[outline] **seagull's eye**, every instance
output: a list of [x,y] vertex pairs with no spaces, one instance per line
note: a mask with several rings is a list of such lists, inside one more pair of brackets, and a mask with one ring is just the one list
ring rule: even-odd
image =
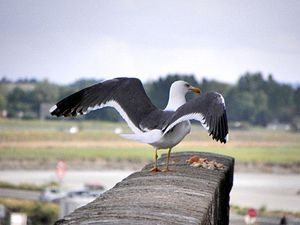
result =
[[191,85],[187,83],[186,82],[185,87],[189,88],[190,86]]

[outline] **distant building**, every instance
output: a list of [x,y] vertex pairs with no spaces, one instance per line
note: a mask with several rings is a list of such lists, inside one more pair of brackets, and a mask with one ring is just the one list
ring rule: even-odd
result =
[[273,123],[269,123],[267,126],[268,129],[275,130],[287,130],[285,131],[291,130],[291,128],[290,124],[284,123],[275,122]]
[[59,218],[62,218],[67,215],[74,211],[76,209],[87,204],[96,199],[96,197],[67,197],[62,199],[61,198],[60,205]]

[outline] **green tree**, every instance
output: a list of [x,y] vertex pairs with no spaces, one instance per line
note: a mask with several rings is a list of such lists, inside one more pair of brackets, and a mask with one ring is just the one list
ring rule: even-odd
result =
[[[201,87],[202,92],[212,91],[216,91],[224,95],[227,107],[229,120],[234,121],[246,121],[250,123],[264,126],[270,122],[274,121],[294,123],[300,119],[300,87],[294,89],[291,85],[279,83],[273,79],[273,75],[269,75],[266,80],[261,73],[251,73],[247,72],[239,78],[237,84],[233,85],[203,78],[199,83],[193,75],[170,74],[152,82],[149,82],[144,85],[147,93],[154,104],[158,107],[163,109],[167,103],[169,95],[169,89],[172,83],[177,80],[184,80],[195,86]],[[68,86],[49,83],[47,80],[41,81],[22,79],[14,83],[3,78],[0,82],[0,110],[7,109],[9,117],[17,117],[22,114],[28,118],[33,118],[38,116],[40,105],[42,103],[54,103],[71,94],[83,88],[99,82],[98,80],[88,79],[82,79],[75,82]],[[109,120],[116,121],[120,118],[114,110],[109,109],[95,111],[80,118]],[[192,93],[186,98],[195,97]]]
[[45,81],[40,82],[35,86],[34,90],[30,92],[31,96],[30,104],[32,105],[32,109],[34,113],[39,114],[40,105],[43,103],[52,103],[57,101],[58,98],[59,100],[59,86],[54,84],[49,83],[46,79]]
[[7,101],[6,103],[7,95],[7,91],[4,84],[0,84],[0,110],[2,110],[6,109],[6,107]]
[[289,122],[292,120],[293,114],[293,96],[294,92],[291,86],[286,84],[280,84],[275,81],[272,76],[273,75],[269,75],[268,80],[266,84],[265,91],[268,96],[268,107],[272,113],[273,120],[274,119],[284,122]]
[[229,91],[230,90],[232,86],[228,84],[221,82],[216,81],[214,80],[210,80],[210,81],[205,78],[203,78],[201,83],[200,86],[200,87],[203,92],[214,91],[218,92],[225,96],[226,96]]
[[32,111],[33,104],[32,99],[30,92],[22,90],[21,88],[17,87],[16,87],[8,94],[7,98],[7,102],[8,116],[11,117],[35,117],[38,115],[34,115]]
[[84,88],[88,87],[95,84],[99,83],[102,80],[90,79],[80,79],[76,81],[71,84],[70,87],[80,90]]
[[227,96],[226,103],[227,101],[227,107],[229,120],[238,121],[253,121],[255,117],[255,110],[254,96],[249,92],[248,91],[240,92],[238,88],[232,88],[229,92]]
[[300,117],[300,87],[299,87],[294,91],[293,100],[294,110],[294,114],[296,117]]
[[266,126],[271,120],[270,112],[268,108],[268,97],[264,91],[261,90],[256,92],[255,91],[254,98],[255,112],[254,117],[252,123],[257,125]]
[[248,72],[247,73],[239,78],[237,85],[240,91],[247,91],[253,93],[260,90],[263,90],[265,85],[265,82],[261,73],[256,73],[252,74]]

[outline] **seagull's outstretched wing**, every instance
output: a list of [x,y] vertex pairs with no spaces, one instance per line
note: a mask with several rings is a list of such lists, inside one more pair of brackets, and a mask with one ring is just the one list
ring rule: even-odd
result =
[[151,102],[146,94],[144,89],[140,80],[135,78],[116,78],[114,79],[108,80],[86,88],[71,95],[58,102],[58,103],[49,110],[51,115],[68,117],[69,116],[75,116],[85,114],[90,111],[106,107],[112,107],[116,109],[124,119],[132,130],[136,133],[142,132],[140,125],[141,121],[152,111],[157,109]]
[[214,139],[222,143],[226,143],[228,140],[228,127],[227,120],[225,103],[224,99],[222,95],[216,92],[209,92],[201,95],[189,101],[177,109],[175,113],[169,120],[166,126],[164,127],[163,132],[166,133],[179,123],[183,121],[190,120],[196,120],[200,121],[204,128],[208,130],[210,136]]

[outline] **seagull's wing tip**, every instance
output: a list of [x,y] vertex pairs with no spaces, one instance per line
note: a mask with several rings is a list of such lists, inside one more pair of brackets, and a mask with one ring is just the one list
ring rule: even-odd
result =
[[52,111],[53,112],[57,109],[57,105],[55,105],[53,106],[49,109],[50,114],[51,113],[52,115]]

